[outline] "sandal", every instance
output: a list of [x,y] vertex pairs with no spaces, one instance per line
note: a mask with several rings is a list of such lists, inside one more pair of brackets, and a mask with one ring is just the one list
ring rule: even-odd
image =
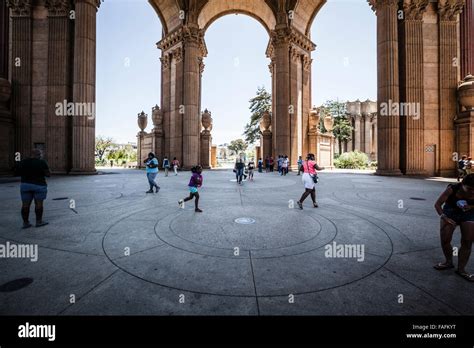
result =
[[466,280],[470,282],[474,282],[474,275],[472,274],[470,274],[466,272],[461,272],[458,270],[457,270],[454,272]]
[[432,267],[436,268],[435,269],[440,271],[454,268],[454,265],[452,264],[443,263],[439,263]]

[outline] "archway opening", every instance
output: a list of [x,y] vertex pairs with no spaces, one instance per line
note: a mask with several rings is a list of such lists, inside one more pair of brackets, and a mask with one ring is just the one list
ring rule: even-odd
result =
[[[217,146],[217,167],[231,167],[237,152],[228,148],[232,141],[245,140],[243,133],[246,125],[250,122],[251,111],[249,110],[250,100],[256,96],[257,90],[263,88],[271,95],[272,91],[271,78],[268,66],[269,61],[265,54],[269,38],[268,33],[264,26],[252,16],[235,13],[223,13],[219,18],[212,20],[212,25],[208,26],[205,37],[208,54],[204,61],[205,65],[202,80],[202,89],[201,108],[211,110],[213,119],[213,128],[212,133],[213,145]],[[259,146],[259,139],[254,143],[248,143],[245,152],[248,158],[255,158],[255,146]]]
[[97,14],[97,54],[96,73],[97,79],[96,86],[97,100],[96,141],[100,138],[106,140],[111,139],[113,143],[99,160],[96,153],[96,163],[97,167],[108,166],[132,167],[137,161],[136,157],[137,143],[137,114],[143,111],[148,115],[148,120],[146,130],[150,130],[153,126],[151,117],[152,107],[161,103],[161,64],[159,58],[161,53],[156,46],[156,42],[161,38],[163,27],[152,6],[145,0],[126,0],[112,3],[103,2]]
[[[331,115],[334,121],[335,126],[340,124],[340,120],[344,120],[350,128],[346,135],[338,133],[340,129],[347,130],[347,127],[338,127],[335,133],[334,156],[336,158],[346,152],[359,151],[367,155],[369,163],[376,164],[377,154],[377,138],[376,134],[377,110],[377,62],[376,17],[369,5],[365,2],[345,2],[335,1],[326,3],[318,13],[311,27],[311,39],[318,46],[313,54],[312,75],[312,97],[313,105],[319,108],[321,116],[321,125],[325,116]],[[344,26],[337,22],[333,18],[344,18]]]

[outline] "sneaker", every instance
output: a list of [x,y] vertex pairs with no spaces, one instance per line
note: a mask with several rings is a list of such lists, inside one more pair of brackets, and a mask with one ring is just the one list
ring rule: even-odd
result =
[[319,207],[318,203],[313,203],[313,206],[314,208],[318,208]]
[[27,223],[23,223],[22,229],[27,229],[33,226],[32,225],[32,224],[28,222]]
[[148,194],[150,193],[154,193],[154,192],[151,188],[151,190],[145,192]]
[[303,210],[303,204],[302,203],[298,201],[297,204],[298,205],[300,210]]
[[37,222],[35,226],[36,227],[38,228],[39,227],[45,226],[49,224],[48,222],[40,221],[41,222]]
[[195,212],[202,213],[203,211],[201,209],[197,208],[196,207]]
[[178,201],[179,206],[182,206],[183,202],[184,204],[184,199],[183,201],[182,199]]
[[157,194],[160,190],[160,187],[156,187],[156,192]]

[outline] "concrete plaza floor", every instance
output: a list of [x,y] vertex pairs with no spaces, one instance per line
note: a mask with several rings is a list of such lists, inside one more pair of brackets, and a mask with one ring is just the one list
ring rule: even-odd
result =
[[[432,268],[435,263],[443,260],[438,233],[439,220],[433,208],[434,201],[448,183],[421,179],[382,177],[366,174],[321,172],[318,187],[319,209],[312,208],[309,197],[302,212],[294,204],[303,191],[301,179],[293,173],[281,178],[276,173],[256,174],[255,181],[238,186],[231,170],[205,171],[201,199],[202,214],[195,214],[192,202],[181,209],[176,202],[187,194],[188,173],[166,177],[160,172],[158,179],[161,190],[159,194],[144,194],[148,188],[144,172],[136,170],[110,170],[104,175],[50,178],[45,214],[49,226],[21,230],[19,182],[0,183],[0,243],[34,244],[39,246],[38,260],[11,258],[0,259],[0,314],[5,315],[457,315],[474,313],[473,285],[450,271],[439,272]],[[364,257],[327,257],[326,245],[364,246]],[[457,229],[453,245],[459,247],[460,241]],[[71,198],[75,204],[75,210],[70,209]],[[474,271],[472,259],[467,268]]]

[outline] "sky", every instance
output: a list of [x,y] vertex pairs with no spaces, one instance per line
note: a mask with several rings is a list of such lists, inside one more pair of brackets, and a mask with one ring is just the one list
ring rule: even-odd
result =
[[[161,38],[161,22],[147,0],[112,0],[103,2],[98,12],[97,31],[97,113],[96,134],[110,137],[120,143],[135,142],[138,131],[137,116],[142,110],[149,115],[148,131],[152,129],[151,108],[160,102],[160,52],[155,45]],[[271,77],[268,66],[269,60],[265,55],[269,34],[258,21],[248,16],[231,14],[218,19],[208,29],[205,36],[208,54],[204,61],[205,67],[202,84],[202,108],[211,110],[214,123],[212,133],[214,144],[222,144],[242,137],[243,128],[250,118],[249,102],[260,85],[271,91]],[[311,30],[311,39],[318,46],[312,55],[312,104],[318,106],[331,99],[342,101],[376,99],[376,17],[365,0],[328,0],[316,17]]]

